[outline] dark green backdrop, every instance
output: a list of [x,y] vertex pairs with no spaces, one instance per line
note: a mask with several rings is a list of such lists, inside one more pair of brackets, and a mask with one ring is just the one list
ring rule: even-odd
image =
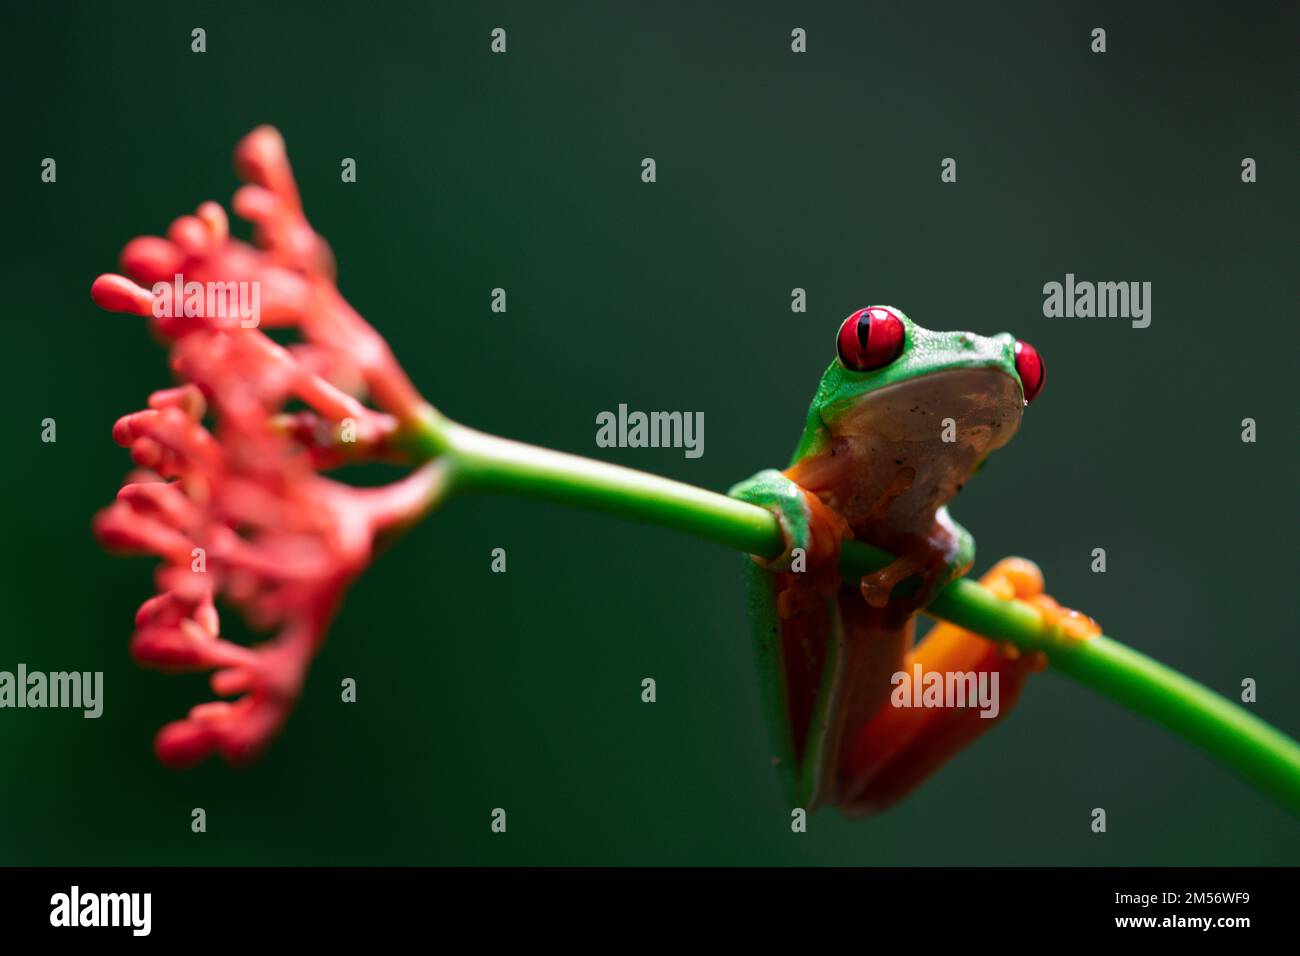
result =
[[[1016,713],[892,813],[861,823],[823,812],[797,837],[770,764],[733,553],[663,531],[517,500],[456,501],[383,555],[352,591],[284,735],[256,767],[169,773],[150,754],[154,730],[209,694],[202,679],[137,670],[126,653],[133,612],[150,590],[151,562],[108,558],[90,538],[90,515],[112,498],[129,461],[109,437],[112,422],[170,379],[142,321],[95,310],[87,289],[127,240],[234,188],[231,148],[256,123],[283,130],[311,218],[337,251],[342,292],[382,331],[426,394],[452,416],[498,433],[650,469],[717,489],[788,456],[841,317],[861,304],[891,302],[928,327],[1015,332],[1042,350],[1052,374],[1018,438],[964,492],[953,510],[979,539],[979,568],[1013,551],[1039,560],[1056,595],[1093,613],[1112,634],[1233,695],[1244,676],[1259,681],[1258,714],[1300,732],[1294,614],[1295,455],[1294,18],[1265,5],[1025,5],[481,4],[208,5],[25,4],[4,22],[4,410],[9,426],[0,510],[0,668],[103,670],[105,715],[0,710],[0,863],[909,863],[1296,863],[1300,847],[1295,820],[1184,743],[1055,673],[1036,679]],[[705,412],[707,452],[596,449],[594,415],[618,405]],[[1153,324],[1042,318],[1042,284],[1064,277],[1153,282]],[[489,574],[489,551],[508,548],[509,574]],[[489,30],[508,29],[509,54],[489,54]],[[359,183],[339,183],[341,157],[358,158]],[[492,287],[509,290],[507,316],[488,312]],[[489,833],[489,811],[508,808],[509,834]],[[789,53],[791,27],[808,29],[809,53]],[[360,702],[338,702],[343,676],[359,680]],[[1107,28],[1109,53],[1089,53],[1091,27]],[[1241,157],[1258,159],[1259,183],[1240,183]],[[939,162],[957,157],[959,183],[940,184]],[[789,312],[793,286],[809,290],[808,314]],[[642,677],[658,679],[659,703],[639,702]],[[1089,573],[1092,548],[1107,548],[1110,572]],[[1108,809],[1109,833],[1089,831],[1091,808]],[[58,159],[57,185],[38,181],[43,157]],[[189,832],[193,806],[208,810],[208,834]],[[643,156],[658,160],[658,184],[638,180]],[[1245,416],[1259,420],[1258,444],[1238,440]],[[193,26],[207,29],[208,53],[189,52]],[[39,441],[44,417],[57,418],[57,444]]]

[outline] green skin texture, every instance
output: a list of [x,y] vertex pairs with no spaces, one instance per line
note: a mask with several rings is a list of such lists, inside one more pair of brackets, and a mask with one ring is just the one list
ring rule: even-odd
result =
[[[776,605],[777,591],[773,570],[789,570],[792,549],[809,550],[809,514],[801,487],[779,471],[769,468],[732,487],[727,494],[769,510],[778,518],[788,548],[780,558],[760,564],[747,558],[744,571],[747,604],[755,640],[761,684],[780,769],[787,791],[796,805],[808,807],[817,803],[821,764],[829,757],[820,746],[824,729],[832,719],[829,688],[833,678],[829,665],[815,704],[802,766],[798,763],[787,716],[785,678]],[[832,441],[832,427],[837,420],[880,389],[942,371],[967,368],[998,369],[1020,384],[1015,365],[1015,337],[1006,332],[988,338],[966,332],[941,332],[924,329],[895,308],[906,328],[902,355],[883,368],[863,373],[847,369],[836,359],[824,373],[808,411],[804,430],[790,462],[791,466],[824,450]],[[936,509],[936,518],[952,524],[958,544],[936,586],[940,587],[968,572],[974,562],[975,542],[970,533],[950,518],[946,506]],[[839,616],[833,602],[828,602],[833,638],[838,640]]]

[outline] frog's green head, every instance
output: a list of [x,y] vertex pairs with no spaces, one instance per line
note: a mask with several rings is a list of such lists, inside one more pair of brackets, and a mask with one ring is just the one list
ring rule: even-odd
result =
[[[872,306],[853,313],[842,323],[837,338],[838,356],[822,377],[797,457],[836,447],[878,463],[884,455],[905,462],[916,471],[918,486],[927,475],[940,494],[950,493],[993,450],[1005,444],[1017,430],[1024,409],[1041,391],[1045,377],[1043,364],[1034,348],[1007,333],[986,337],[967,332],[938,332],[923,328],[890,306]],[[921,463],[912,460],[923,446],[932,462]]]
[[817,403],[824,419],[833,419],[839,411],[856,404],[865,394],[916,378],[954,370],[986,370],[1007,377],[1019,393],[1018,402],[1023,408],[1041,392],[1045,378],[1043,364],[1035,349],[1006,332],[989,337],[959,331],[941,332],[922,328],[898,309],[887,306],[872,306],[853,313],[842,323],[837,338],[838,359],[828,368],[819,387]]

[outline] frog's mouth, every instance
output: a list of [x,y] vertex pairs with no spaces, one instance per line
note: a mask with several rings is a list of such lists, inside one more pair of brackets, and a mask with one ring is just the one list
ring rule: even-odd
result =
[[1024,405],[1020,384],[1000,368],[979,367],[943,370],[881,388],[861,398],[826,424],[834,440],[808,475],[815,487],[847,520],[858,536],[871,541],[879,530],[928,535],[937,509],[952,498],[989,453],[1007,443],[1019,427]]

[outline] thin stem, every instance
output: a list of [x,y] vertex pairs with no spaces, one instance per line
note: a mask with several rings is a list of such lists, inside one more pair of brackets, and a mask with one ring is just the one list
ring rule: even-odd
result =
[[447,431],[453,453],[450,479],[454,490],[486,490],[534,497],[667,527],[751,553],[778,553],[783,549],[781,533],[770,513],[747,503],[660,476],[493,436],[454,424]]
[[[1209,688],[1104,635],[1080,640],[1045,625],[1037,609],[1023,602],[1002,600],[972,580],[963,577],[939,592],[925,609],[928,614],[992,639],[1009,641],[1022,649],[1044,651],[1054,668],[1169,729],[1230,766],[1295,813],[1300,814],[1300,744]],[[595,510],[675,529],[749,553],[773,557],[784,549],[776,518],[765,509],[680,482],[631,469],[493,436],[453,423],[429,409],[409,441],[419,458],[441,457],[447,466],[446,494],[474,491],[504,492]],[[850,580],[884,567],[893,556],[862,542],[850,541],[843,544],[840,566]]]

